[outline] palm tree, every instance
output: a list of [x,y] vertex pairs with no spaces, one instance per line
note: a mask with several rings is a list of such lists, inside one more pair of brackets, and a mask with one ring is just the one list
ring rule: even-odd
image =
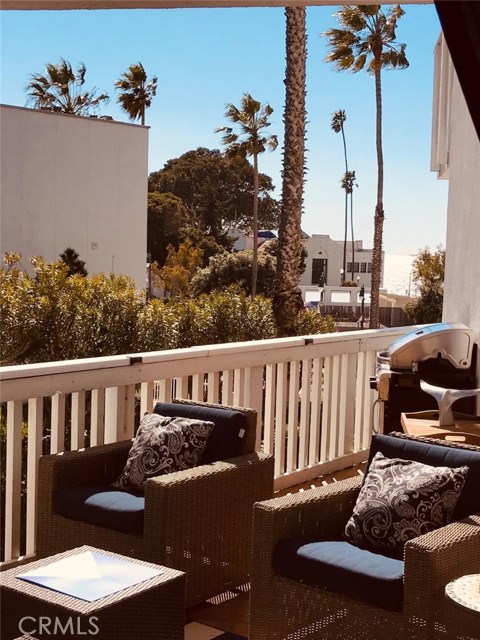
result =
[[301,240],[301,220],[303,201],[306,117],[305,99],[306,93],[306,60],[307,56],[306,39],[306,6],[297,6],[285,8],[286,24],[286,61],[284,123],[285,127],[283,157],[282,203],[279,231],[277,261],[277,270],[273,303],[277,325],[282,335],[292,335],[294,331],[294,323],[299,310],[303,308],[303,301],[298,285],[300,276],[302,244]]
[[343,189],[345,189],[345,202],[344,225],[344,235],[343,258],[343,272],[342,276],[344,279],[346,272],[346,251],[347,241],[348,219],[348,192],[345,186],[348,180],[347,176],[348,172],[348,168],[347,151],[345,133],[343,124],[346,120],[346,114],[344,110],[337,110],[332,117],[331,128],[337,133],[341,132],[343,143],[345,167],[345,173],[341,183]]
[[251,295],[253,300],[256,294],[256,287],[258,263],[258,196],[259,186],[258,155],[265,152],[267,148],[274,151],[278,144],[277,135],[264,135],[264,130],[270,126],[269,118],[274,111],[268,103],[263,106],[246,92],[242,97],[240,109],[231,103],[226,106],[225,117],[231,120],[234,124],[239,126],[239,133],[235,132],[232,127],[225,126],[219,128],[215,131],[223,133],[222,143],[227,147],[227,153],[232,156],[240,155],[253,157],[253,254],[252,277],[252,290]]
[[[358,186],[355,181],[355,171],[346,171],[341,181],[341,186],[345,193],[345,233],[344,256],[344,262],[346,257],[347,231],[347,218],[348,216],[347,211],[348,199],[350,199],[350,218],[351,238],[352,248],[351,271],[351,281],[355,282],[355,244],[354,237],[353,214],[353,187]],[[345,267],[345,261],[344,264],[344,274],[346,274]]]
[[96,111],[101,103],[109,100],[108,94],[104,93],[97,96],[97,88],[85,92],[83,88],[85,80],[86,68],[84,64],[80,63],[76,72],[74,72],[69,62],[61,58],[58,64],[49,63],[45,64],[45,73],[31,74],[30,79],[25,89],[28,94],[27,105],[32,105],[38,109],[84,116],[90,115],[92,111]]
[[329,30],[322,35],[328,38],[331,51],[325,60],[333,63],[336,70],[349,70],[356,73],[366,68],[367,72],[375,78],[376,114],[377,187],[377,195],[374,218],[374,234],[372,260],[370,326],[375,329],[379,323],[379,295],[382,261],[382,245],[384,214],[383,201],[383,188],[384,176],[382,140],[382,109],[381,72],[383,68],[405,68],[409,66],[405,53],[406,44],[395,43],[397,22],[405,12],[399,5],[395,5],[387,14],[383,13],[381,5],[345,5],[336,15],[342,28]]
[[153,98],[156,94],[158,77],[154,76],[149,82],[143,65],[139,62],[136,64],[131,64],[128,68],[115,83],[115,88],[121,92],[118,96],[117,101],[132,121],[140,120],[141,124],[145,126],[145,114],[146,108],[150,107]]

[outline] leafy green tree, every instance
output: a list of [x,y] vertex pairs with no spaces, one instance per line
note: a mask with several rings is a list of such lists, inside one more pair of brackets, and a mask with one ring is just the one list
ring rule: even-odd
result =
[[252,215],[253,255],[252,282],[251,291],[252,299],[256,294],[256,286],[258,266],[258,205],[259,183],[258,156],[268,149],[274,151],[278,145],[277,136],[265,134],[265,129],[270,126],[269,118],[274,111],[268,103],[263,106],[249,94],[245,93],[242,98],[240,108],[230,103],[226,107],[225,115],[237,128],[226,126],[218,128],[216,132],[223,133],[222,143],[226,146],[228,155],[232,157],[253,157],[253,208]]
[[[149,175],[148,188],[150,192],[154,191],[173,194],[182,199],[187,211],[187,226],[199,229],[206,235],[212,236],[220,244],[225,245],[227,229],[233,227],[244,232],[252,232],[253,166],[243,157],[228,158],[222,151],[199,148],[187,152],[178,158],[169,160],[162,169]],[[278,227],[279,204],[270,194],[274,188],[270,177],[259,173],[259,222],[265,229],[274,229]]]
[[181,243],[177,251],[171,244],[168,248],[168,255],[164,267],[158,273],[158,279],[163,288],[172,294],[182,296],[189,296],[191,291],[191,280],[200,266],[202,258],[202,254],[201,249],[193,247],[191,240],[187,240]]
[[[224,253],[211,258],[207,267],[198,271],[192,280],[192,286],[193,294],[209,293],[216,290],[223,289],[231,285],[235,285],[246,294],[251,295],[253,251],[241,251],[234,253]],[[276,265],[276,261],[274,257],[265,253],[260,253],[258,259],[258,272],[257,293],[269,297],[273,296]]]
[[69,247],[59,256],[61,261],[67,266],[69,276],[76,274],[82,276],[89,275],[85,267],[85,261],[79,259],[79,255],[73,248]]
[[186,207],[181,199],[171,193],[162,193],[156,191],[148,193],[147,210],[147,252],[150,254],[152,262],[156,262],[161,268],[165,263],[168,252],[168,246],[172,245],[177,249],[179,245],[181,230],[185,225],[188,217]]
[[231,252],[234,242],[234,238],[222,237],[222,244],[216,241],[213,236],[204,235],[200,229],[186,226],[180,232],[180,242],[190,241],[193,246],[201,250],[201,262],[200,267],[203,268],[207,266],[211,257],[227,252]]
[[282,335],[295,335],[295,324],[298,314],[303,308],[303,301],[298,284],[300,276],[299,269],[302,244],[301,229],[305,164],[306,98],[306,60],[307,56],[306,41],[306,10],[305,5],[285,8],[286,24],[286,58],[284,122],[285,127],[283,157],[282,204],[279,228],[277,272],[274,301],[274,310],[276,321]]
[[46,63],[44,74],[38,73],[30,75],[30,79],[25,89],[28,95],[27,104],[39,109],[83,116],[87,116],[96,112],[101,104],[109,100],[108,94],[104,93],[97,95],[96,87],[89,91],[84,89],[86,69],[84,64],[80,63],[75,73],[69,62],[61,58],[59,64]]
[[128,68],[115,83],[115,87],[119,92],[117,100],[121,107],[132,121],[140,120],[141,125],[145,125],[145,110],[151,106],[153,98],[156,94],[158,78],[155,76],[149,80],[142,64],[139,62],[135,64],[131,64]]
[[383,12],[381,5],[344,5],[336,15],[341,27],[340,29],[331,29],[322,34],[328,38],[331,51],[325,59],[333,63],[336,70],[349,70],[356,73],[364,69],[375,79],[376,116],[377,182],[377,195],[374,219],[374,234],[372,258],[372,268],[370,326],[375,329],[379,323],[379,291],[381,276],[384,211],[383,202],[384,168],[382,142],[382,106],[381,73],[384,68],[401,69],[409,66],[405,53],[406,45],[395,42],[397,21],[405,14],[400,5],[396,5],[387,13]]
[[418,295],[414,301],[408,303],[406,307],[407,318],[414,324],[419,324],[441,322],[442,318],[443,302],[443,291],[445,272],[445,251],[439,246],[435,252],[431,252],[427,247],[419,251],[413,262],[412,269],[412,280],[416,284]]

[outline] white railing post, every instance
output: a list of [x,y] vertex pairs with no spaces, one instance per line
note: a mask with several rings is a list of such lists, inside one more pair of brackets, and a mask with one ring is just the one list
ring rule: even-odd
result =
[[22,452],[22,419],[23,403],[19,401],[9,401],[7,405],[7,436],[6,459],[6,479],[5,489],[6,493],[5,516],[5,559],[9,560],[20,556],[20,538],[21,490]]
[[31,398],[28,402],[28,439],[27,462],[27,492],[26,515],[26,555],[34,554],[35,550],[36,499],[38,490],[37,475],[37,466],[38,460],[42,453],[43,417],[43,398]]
[[264,371],[262,366],[247,368],[245,372],[245,381],[244,404],[245,407],[255,409],[257,413],[257,424],[255,450],[260,452],[261,446],[261,435],[262,415],[263,393]]

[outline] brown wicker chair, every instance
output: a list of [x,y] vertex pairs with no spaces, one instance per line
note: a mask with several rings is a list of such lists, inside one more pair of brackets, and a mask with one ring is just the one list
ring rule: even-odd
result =
[[[275,546],[282,540],[314,536],[319,540],[341,540],[345,526],[352,513],[362,482],[361,476],[300,493],[276,498],[254,505],[254,528],[252,546],[252,566],[249,633],[249,640],[392,640],[410,638],[420,640],[461,638],[471,640],[480,638],[480,624],[468,632],[452,624],[452,618],[446,612],[445,587],[448,582],[462,575],[480,572],[480,512],[410,541],[405,545],[403,575],[403,607],[401,611],[388,610],[358,599],[311,586],[275,572],[273,568]],[[428,439],[424,446],[435,444],[447,446],[445,442]],[[464,447],[472,450],[473,455],[480,451],[474,447]]]
[[[192,469],[173,473],[150,479],[145,483],[145,501],[143,535],[118,531],[58,515],[53,508],[53,494],[57,489],[109,483],[115,480],[123,469],[131,444],[131,440],[93,447],[78,451],[42,456],[39,461],[37,537],[37,555],[43,557],[85,544],[174,568],[186,572],[186,605],[190,606],[249,580],[249,569],[253,503],[273,496],[273,456],[254,451],[257,415],[253,409],[237,409],[247,415],[247,426],[239,456],[231,459],[198,466]],[[187,403],[205,406],[205,403]]]

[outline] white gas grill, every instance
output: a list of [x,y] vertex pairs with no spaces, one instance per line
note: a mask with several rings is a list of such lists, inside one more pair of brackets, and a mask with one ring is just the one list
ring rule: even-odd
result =
[[[407,333],[392,342],[386,351],[377,353],[376,376],[371,379],[371,388],[376,389],[381,402],[380,421],[385,433],[400,429],[400,413],[436,409],[436,402],[420,388],[420,378],[433,385],[446,388],[469,389],[476,387],[475,366],[477,349],[474,332],[465,325],[457,323],[439,323],[425,326]],[[456,410],[466,413],[475,413],[474,398],[459,401]]]

